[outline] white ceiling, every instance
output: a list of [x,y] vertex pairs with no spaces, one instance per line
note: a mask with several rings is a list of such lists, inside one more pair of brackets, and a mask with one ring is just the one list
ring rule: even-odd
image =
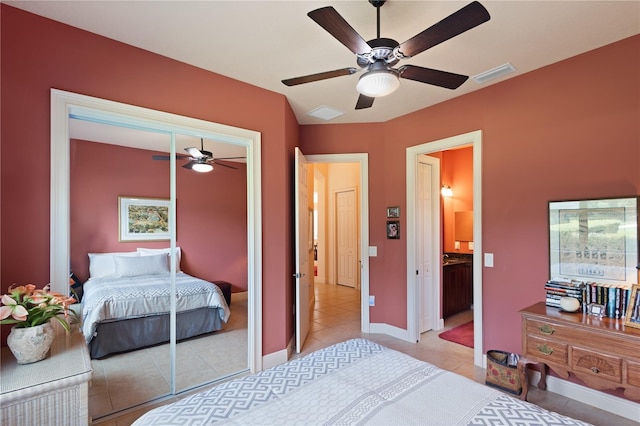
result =
[[[472,76],[509,62],[516,68],[516,72],[481,85],[470,79],[455,91],[401,78],[401,87],[391,95],[376,99],[372,108],[355,111],[354,107],[358,96],[355,87],[361,73],[290,87],[281,83],[282,79],[348,67],[357,67],[354,54],[306,15],[310,11],[330,4],[366,40],[376,38],[376,9],[365,0],[345,1],[53,1],[3,1],[13,6],[269,90],[284,94],[289,101],[300,124],[322,124],[327,122],[306,114],[321,105],[344,111],[344,115],[334,119],[329,123],[383,122],[479,89],[636,34],[640,33],[640,1],[504,1],[480,0],[492,16],[489,21],[399,64],[411,64]],[[389,1],[381,9],[381,37],[392,38],[401,43],[466,5],[469,1]]]

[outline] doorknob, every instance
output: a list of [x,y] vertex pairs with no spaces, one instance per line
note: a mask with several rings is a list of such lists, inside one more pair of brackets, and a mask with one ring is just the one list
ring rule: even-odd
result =
[[293,276],[295,278],[301,278],[307,275],[304,273],[294,273]]

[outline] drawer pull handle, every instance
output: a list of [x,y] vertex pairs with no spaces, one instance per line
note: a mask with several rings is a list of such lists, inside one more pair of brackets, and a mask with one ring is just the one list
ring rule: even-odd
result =
[[594,366],[595,367],[591,367],[591,371],[596,374],[597,374],[601,371],[598,368]]
[[550,355],[555,351],[552,349],[545,344],[541,346],[537,346],[537,349],[542,353],[546,355]]
[[551,326],[547,324],[538,327],[541,332],[546,335],[552,335],[555,331],[555,329]]

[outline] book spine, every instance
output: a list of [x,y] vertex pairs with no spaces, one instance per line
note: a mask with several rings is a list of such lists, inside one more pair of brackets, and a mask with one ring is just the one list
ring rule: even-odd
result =
[[582,292],[580,291],[567,290],[554,288],[549,288],[545,287],[546,292],[549,294],[554,294],[571,297],[574,297],[581,300],[582,298]]
[[628,288],[624,290],[623,300],[622,315],[625,319],[626,317],[626,313],[628,308],[631,291],[632,290]]
[[611,287],[607,287],[609,288],[606,288],[607,292],[607,307],[606,311],[608,316],[612,318],[615,318],[615,288]]

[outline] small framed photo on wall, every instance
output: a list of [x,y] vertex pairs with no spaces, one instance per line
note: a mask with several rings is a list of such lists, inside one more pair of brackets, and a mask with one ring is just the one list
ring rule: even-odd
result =
[[386,225],[386,229],[387,239],[400,239],[399,221],[387,221]]
[[388,207],[387,210],[387,218],[399,218],[400,216],[400,208],[397,206],[393,207]]

